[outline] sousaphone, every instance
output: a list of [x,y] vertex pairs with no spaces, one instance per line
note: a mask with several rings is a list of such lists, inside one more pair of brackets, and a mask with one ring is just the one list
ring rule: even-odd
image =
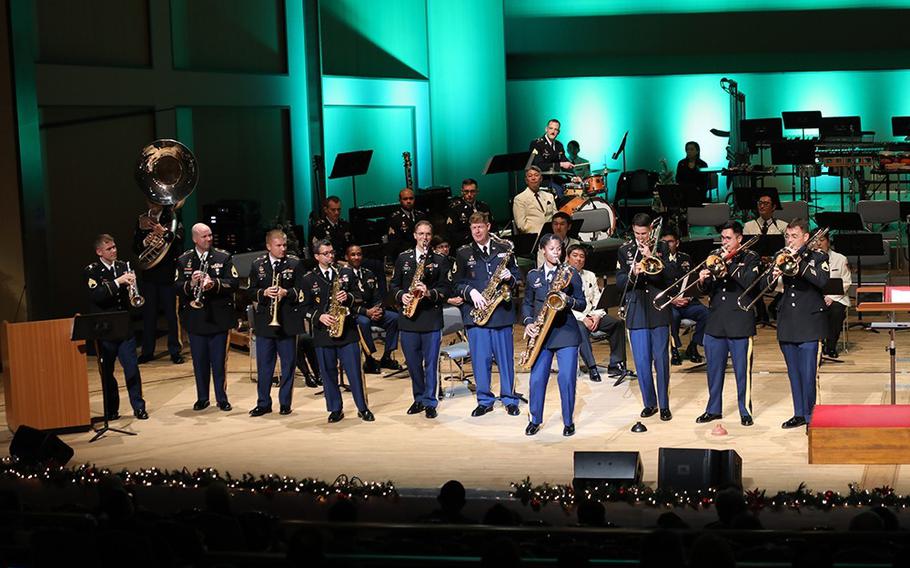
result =
[[[155,266],[165,258],[171,245],[178,224],[176,212],[195,189],[198,179],[198,172],[196,159],[190,150],[178,141],[170,139],[158,139],[143,147],[138,158],[135,176],[137,183],[149,202],[162,207],[161,219],[171,219],[167,234],[161,235],[150,233],[143,243],[144,248],[139,257],[139,267],[144,270]],[[142,217],[149,217],[147,213],[139,218],[142,227]]]

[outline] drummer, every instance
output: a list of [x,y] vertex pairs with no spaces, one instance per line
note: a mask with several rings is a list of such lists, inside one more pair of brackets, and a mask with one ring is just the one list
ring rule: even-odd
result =
[[[539,167],[543,172],[564,171],[566,176],[571,176],[574,165],[566,156],[563,145],[556,138],[560,131],[561,125],[559,120],[553,118],[548,121],[544,135],[531,141],[528,150],[533,152],[533,165]],[[544,175],[544,181],[559,200],[564,197],[564,176],[560,174]],[[572,177],[572,182],[581,182],[580,178]]]
[[574,175],[583,179],[591,176],[591,172],[590,161],[584,158],[579,155],[580,147],[579,143],[575,140],[572,140],[566,145],[566,149],[568,160],[574,164]]

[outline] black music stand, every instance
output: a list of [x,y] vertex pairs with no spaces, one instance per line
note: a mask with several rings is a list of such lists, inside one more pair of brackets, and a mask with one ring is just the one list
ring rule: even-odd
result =
[[679,245],[679,250],[690,255],[693,266],[699,264],[705,260],[709,256],[711,252],[718,248],[718,245],[714,242],[714,238],[698,238],[686,241],[681,241]]
[[821,117],[819,125],[819,138],[822,140],[833,138],[843,138],[845,139],[861,137],[864,133],[861,127],[861,118],[858,116],[841,116],[839,117]]
[[802,131],[802,138],[805,138],[805,129],[818,129],[821,121],[822,115],[821,111],[815,111],[786,111],[782,112],[783,124],[785,129],[798,130]]
[[752,119],[744,119],[740,121],[740,125],[741,139],[747,143],[750,153],[755,154],[760,144],[781,140],[783,139],[783,127],[781,118],[775,116],[774,118]]
[[[602,310],[607,314],[610,308],[619,306],[620,294],[616,286],[607,283],[605,278],[604,287],[597,305],[594,309]],[[627,379],[634,380],[637,376],[626,369],[625,373],[616,379],[613,385],[614,387],[622,384]]]
[[[830,295],[835,296],[845,295],[843,284],[843,278],[830,278],[821,292],[826,296]],[[839,364],[844,362],[839,359],[833,358],[823,354],[822,357],[822,362],[838,363]]]
[[659,184],[655,186],[661,201],[661,204],[668,209],[686,209],[690,207],[702,207],[707,200],[706,189],[690,184]]
[[373,149],[340,153],[336,155],[332,170],[329,179],[335,179],[347,177],[351,177],[352,187],[352,206],[357,208],[356,176],[367,174],[373,153]]
[[[522,152],[494,155],[489,158],[482,171],[482,175],[489,175],[503,173],[513,174],[517,172],[526,170],[531,162],[531,151],[524,151]],[[512,199],[519,193],[518,188],[518,177],[516,174],[511,185],[511,192],[510,199]]]
[[129,311],[117,311],[80,315],[74,317],[71,341],[77,341],[81,340],[94,342],[99,374],[101,378],[103,407],[103,425],[100,429],[94,430],[94,436],[89,442],[93,442],[97,440],[109,431],[135,436],[139,433],[110,427],[107,412],[107,391],[104,387],[104,378],[102,366],[102,354],[100,346],[102,340],[109,341],[122,341],[128,339],[131,333]]
[[906,138],[910,139],[910,116],[895,116],[891,118],[892,128],[892,135],[896,137],[902,136]]
[[[805,140],[784,140],[771,143],[771,162],[775,165],[788,165],[792,166],[791,184],[792,199],[796,201],[796,171],[799,166],[814,165],[816,160],[815,152],[816,146],[815,141]],[[801,177],[802,195],[806,200],[810,201],[808,177]]]
[[[858,232],[841,232],[835,235],[835,249],[841,254],[848,257],[857,257],[857,287],[862,287],[862,256],[881,256],[884,250],[883,234],[863,231]],[[850,326],[868,327],[862,321],[861,311],[858,315],[858,321]],[[854,215],[859,218],[858,213],[847,213],[843,215]],[[850,223],[855,227],[855,220]]]
[[626,158],[625,149],[628,135],[629,131],[627,130],[624,134],[622,138],[621,142],[619,146],[612,156],[612,160],[617,160],[621,154],[623,161],[623,172],[627,171],[626,170]]

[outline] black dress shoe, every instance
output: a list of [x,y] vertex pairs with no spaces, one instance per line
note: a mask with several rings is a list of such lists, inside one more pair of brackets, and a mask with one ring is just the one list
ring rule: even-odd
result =
[[437,409],[434,407],[429,406],[425,408],[425,414],[426,418],[430,419],[434,419],[438,416]]
[[382,368],[392,370],[401,370],[402,368],[401,364],[394,359],[390,357],[384,357],[380,360],[379,365]]
[[598,370],[597,371],[596,367],[592,367],[589,371],[589,377],[592,382],[601,382],[602,380]]
[[423,412],[425,408],[423,404],[419,402],[415,402],[407,409],[407,414],[411,415]]
[[154,355],[150,354],[141,354],[137,359],[137,363],[140,364],[144,364],[149,362],[153,360],[154,359]]
[[520,415],[520,409],[518,405],[516,404],[511,404],[506,406],[506,408],[508,415],[512,416],[516,416]]
[[335,423],[341,421],[344,417],[343,411],[335,411],[330,413],[328,417],[328,423]]
[[658,412],[658,409],[655,407],[644,407],[640,414],[641,418],[646,418],[652,416]]
[[471,416],[474,417],[479,417],[493,411],[493,406],[487,406],[479,405],[472,411]]
[[682,365],[682,359],[679,352],[677,348],[673,347],[671,350],[671,359],[670,361],[671,365],[676,366]]
[[367,374],[376,374],[381,372],[379,364],[372,356],[366,356],[363,366],[363,372]]
[[686,355],[692,363],[698,364],[702,363],[704,359],[699,353],[697,348],[697,344],[693,343],[687,348]]
[[375,418],[372,412],[368,409],[358,413],[358,417],[360,418],[365,422],[374,422]]
[[712,421],[717,420],[722,418],[722,414],[718,414],[706,412],[696,418],[696,423],[707,423]]
[[526,428],[525,433],[527,436],[531,436],[536,435],[539,431],[541,425],[530,422]]
[[211,401],[207,400],[198,400],[194,403],[193,408],[194,411],[199,411],[203,410],[209,406]]
[[311,388],[316,388],[317,386],[316,380],[314,376],[309,373],[304,373],[304,380],[306,387]]
[[745,415],[741,416],[741,425],[744,426],[751,426],[755,423],[754,422],[752,417],[748,415]]
[[279,414],[282,415],[289,415],[292,411],[291,412],[291,407],[288,405],[281,405],[280,407]]
[[573,436],[575,433],[575,427],[574,423],[564,427],[563,434],[563,436],[568,437]]
[[253,417],[258,417],[272,412],[272,409],[270,408],[256,406],[255,408],[249,411],[249,415]]
[[280,384],[280,378],[276,376],[274,376],[271,381],[271,384],[276,386]]
[[661,409],[660,412],[660,420],[664,421],[668,421],[672,419],[672,414],[670,410],[671,409]]
[[149,415],[145,408],[134,411],[134,415],[135,417],[140,420],[147,420],[149,417]]
[[185,360],[183,356],[178,354],[179,355],[171,356],[172,363],[177,364],[181,364],[185,363]]
[[232,406],[228,401],[224,401],[222,402],[218,402],[217,405],[220,410],[223,411],[227,412],[232,410]]
[[803,417],[799,416],[795,416],[782,423],[781,427],[784,429],[790,429],[806,425],[806,421]]

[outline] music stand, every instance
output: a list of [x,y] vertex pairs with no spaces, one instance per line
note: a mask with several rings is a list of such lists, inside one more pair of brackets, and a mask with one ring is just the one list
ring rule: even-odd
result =
[[784,235],[778,234],[771,235],[759,235],[759,238],[752,250],[762,258],[767,258],[774,257],[777,252],[784,248],[785,244]]
[[854,138],[861,137],[863,133],[861,126],[861,120],[859,116],[843,116],[839,117],[821,117],[819,125],[819,137],[822,141],[827,138]]
[[773,118],[753,119],[744,119],[740,121],[740,130],[742,140],[747,143],[750,153],[754,153],[760,143],[765,143],[783,139],[783,127],[781,118],[777,117]]
[[818,129],[821,121],[822,115],[821,111],[787,111],[781,112],[785,129],[798,129],[802,131],[802,138],[805,138],[805,129]]
[[[511,174],[517,172],[526,170],[531,161],[531,151],[524,151],[522,152],[494,155],[489,158],[482,171],[482,175],[489,175],[501,173],[506,173]],[[516,175],[513,179],[511,198],[518,194],[518,178]]]
[[626,158],[625,149],[628,135],[629,131],[627,130],[624,134],[622,138],[621,142],[619,146],[612,156],[612,160],[616,161],[621,154],[623,161],[623,172],[627,171],[626,170]]
[[898,137],[902,136],[905,137],[910,137],[910,116],[895,116],[891,118],[892,128],[892,135]]
[[828,227],[830,231],[846,231],[865,232],[866,229],[863,224],[860,214],[855,212],[818,212],[815,217],[816,224],[820,228]]
[[[595,309],[604,311],[604,313],[608,313],[610,308],[619,306],[620,295],[618,290],[615,285],[608,285],[604,278],[604,287],[602,291],[598,302]],[[613,386],[619,386],[628,378],[635,378],[635,375],[627,369],[624,373],[615,380]]]
[[89,442],[94,442],[109,431],[135,436],[139,433],[110,427],[107,411],[107,391],[104,387],[104,378],[102,366],[102,354],[100,346],[102,340],[111,341],[122,341],[130,338],[130,317],[128,311],[115,311],[81,315],[77,314],[74,318],[71,341],[92,341],[95,347],[98,369],[101,378],[103,407],[103,426],[99,429],[93,430],[94,436]]
[[[843,278],[829,278],[826,284],[823,288],[822,293],[826,296],[830,295],[833,296],[841,296],[846,294],[844,287]],[[822,360],[825,362],[838,363],[838,364],[843,363],[843,361],[826,355],[822,355]]]
[[668,209],[686,209],[690,207],[702,207],[706,201],[706,190],[697,186],[690,184],[660,184],[655,187],[661,200],[661,204]]
[[[862,232],[841,232],[835,235],[834,245],[837,251],[847,257],[857,257],[857,287],[862,287],[862,256],[879,256],[883,254],[884,244],[882,233]],[[866,327],[862,322],[862,314],[859,313],[856,325]],[[857,213],[850,214],[859,217]]]
[[718,246],[712,238],[698,238],[686,241],[680,241],[679,250],[686,253],[690,256],[693,265],[697,265],[706,259]]
[[373,153],[373,149],[340,153],[336,155],[331,174],[329,175],[329,179],[334,179],[347,177],[351,177],[352,187],[352,197],[353,207],[357,207],[357,198],[355,176],[367,174]]

